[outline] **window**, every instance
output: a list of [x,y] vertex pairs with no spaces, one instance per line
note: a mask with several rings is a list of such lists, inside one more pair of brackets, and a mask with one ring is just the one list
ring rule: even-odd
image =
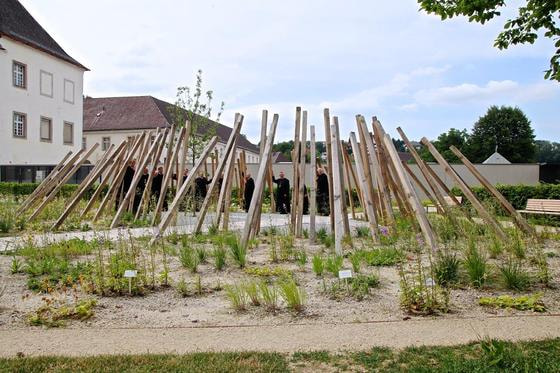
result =
[[26,65],[19,62],[13,61],[13,84],[15,87],[24,88],[25,90],[27,81],[26,76]]
[[71,81],[67,79],[64,79],[63,91],[64,89],[63,95],[64,101],[71,104],[74,104],[74,99],[75,91],[74,82]]
[[87,142],[86,137],[82,137],[82,148],[84,151],[87,147]]
[[53,96],[53,76],[51,73],[41,70],[40,73],[40,94],[44,96],[52,98]]
[[108,150],[111,144],[111,140],[110,137],[103,137],[102,140],[102,150],[104,151]]
[[26,115],[22,113],[14,112],[13,115],[13,135],[14,137],[25,138],[26,136],[26,125],[27,121],[26,119]]
[[40,122],[40,137],[41,141],[52,141],[52,122],[51,118],[41,117]]
[[63,127],[63,143],[68,145],[72,145],[73,143],[73,123],[65,121]]

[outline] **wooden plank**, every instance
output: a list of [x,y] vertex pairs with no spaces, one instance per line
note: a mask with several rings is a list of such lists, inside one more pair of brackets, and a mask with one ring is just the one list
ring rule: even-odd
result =
[[455,182],[457,186],[461,189],[463,193],[469,200],[478,213],[490,226],[499,237],[504,240],[507,240],[507,236],[498,223],[483,206],[460,176],[454,171],[448,163],[426,137],[422,137],[421,141],[429,150],[439,164],[443,167],[445,171]]
[[29,218],[28,221],[32,221],[35,217],[36,218],[52,199],[54,199],[58,192],[66,183],[79,169],[97,148],[100,144],[96,143],[87,151],[81,157],[63,177],[58,181],[56,186],[45,196],[41,203],[34,212]]
[[238,181],[239,169],[237,175],[235,172],[235,166],[237,154],[237,137],[233,143],[232,148],[230,152],[227,156],[228,157],[224,156],[223,161],[226,162],[223,180],[216,208],[216,223],[219,227],[220,224],[222,211],[225,213],[226,209],[229,210],[229,205],[225,205],[226,198],[231,192],[231,187],[234,180]]
[[[138,174],[142,174],[145,166],[143,167],[139,167],[140,164],[145,164],[144,160],[148,158],[149,156],[147,149],[149,149],[151,145],[151,141],[152,131],[147,131],[141,150],[139,154],[139,158],[136,163],[136,169],[135,176]],[[134,202],[134,198],[129,198],[127,204],[128,204],[127,211],[132,213]],[[119,207],[118,211],[120,209],[120,205]]]
[[427,217],[426,212],[422,206],[419,199],[414,190],[410,181],[406,176],[405,172],[397,152],[390,136],[385,134],[384,141],[384,145],[395,168],[398,178],[408,200],[414,211],[416,218],[424,237],[425,243],[435,252],[438,248],[436,238]]
[[101,182],[81,213],[80,215],[80,219],[83,219],[93,206],[95,202],[101,194],[104,188],[108,183],[111,177],[117,173],[122,159],[126,156],[127,150],[127,140],[123,140],[124,146],[116,156],[115,154],[114,161],[106,174],[102,179]]
[[[373,200],[373,191],[368,187],[367,183],[367,179],[365,175],[365,165],[363,164],[363,160],[360,155],[360,151],[356,136],[354,132],[350,132],[350,140],[352,148],[353,154],[355,154],[356,169],[364,194],[363,198],[364,200],[364,210],[367,211],[368,220],[369,224],[370,232],[374,241],[378,242],[379,240],[377,229],[378,227],[374,211]],[[368,159],[366,156],[366,160]]]
[[[150,147],[145,156],[137,166],[131,185],[127,192],[114,217],[111,224],[111,229],[115,228],[119,224],[121,216],[125,212],[128,201],[132,201],[133,202],[136,191],[137,186],[150,159],[150,157],[154,156],[158,148],[159,142],[163,134],[160,133],[157,138]],[[150,134],[148,132],[148,140],[151,141]]]
[[297,208],[299,199],[297,197],[297,192],[299,189],[299,178],[298,171],[299,173],[300,149],[300,143],[299,139],[301,130],[301,107],[296,107],[295,129],[294,142],[294,147],[292,151],[293,184],[292,188],[291,199],[290,226],[291,232],[295,234],[296,226],[296,220]]
[[102,162],[96,169],[95,171],[91,173],[91,178],[89,178],[85,184],[83,183],[80,192],[75,195],[66,206],[67,206],[65,210],[51,228],[53,230],[57,229],[65,220],[74,209],[87,191],[95,182],[98,177],[103,173],[105,169],[111,165],[114,161],[115,156],[119,154],[126,145],[126,141],[122,141],[120,145],[113,150],[114,146],[115,145],[111,144],[109,149],[106,151],[107,157],[103,157]]
[[344,228],[344,216],[343,203],[344,193],[342,181],[342,172],[340,162],[339,151],[340,149],[338,145],[339,143],[338,132],[336,129],[336,121],[335,124],[331,125],[330,131],[331,135],[332,164],[334,203],[332,214],[334,214],[335,222],[335,228],[333,232],[335,239],[335,251],[337,255],[342,255],[342,239],[345,233]]
[[[373,210],[375,222],[384,215],[376,212],[374,185],[374,179],[379,191],[381,191],[380,184],[379,184],[382,179],[380,178],[379,165],[376,158],[375,149],[373,142],[369,134],[365,120],[362,115],[356,115],[356,121],[358,130],[358,134],[361,145],[358,149],[358,153],[355,153],[355,159],[357,163],[357,156],[361,157],[362,170],[366,181],[366,183],[361,186],[368,189],[368,191],[364,191],[364,196],[370,196],[366,198],[371,199],[369,203],[373,203]],[[364,197],[364,211],[366,203],[368,203]],[[390,206],[390,199],[386,203]],[[378,208],[381,213],[383,208]]]
[[[152,221],[152,225],[155,226],[159,219],[166,198],[168,187],[173,175],[173,171],[171,167],[175,162],[178,156],[180,150],[180,146],[183,139],[186,131],[185,127],[182,127],[178,134],[177,139],[175,145],[172,150],[170,155],[170,159],[166,160],[169,168],[163,171],[165,171],[159,198]],[[173,143],[174,137],[175,136],[171,136],[170,143]],[[172,128],[172,133],[174,131]]]
[[182,184],[184,176],[184,171],[187,164],[187,160],[191,127],[191,122],[187,119],[184,126],[186,128],[185,135],[183,143],[182,152],[180,159],[180,163],[179,168],[177,175],[177,191]]
[[[264,145],[266,141],[266,135],[268,124],[268,111],[263,109],[261,117],[261,133],[259,145],[259,163],[262,156],[264,149]],[[260,202],[257,206],[257,214],[259,218],[256,221],[256,228],[254,232],[255,235],[258,235],[260,231],[261,220],[260,218],[262,211],[262,195],[258,197]],[[268,169],[265,175],[265,179],[268,183]],[[252,198],[255,198],[254,194]]]
[[310,216],[309,223],[309,238],[311,242],[316,242],[316,209],[317,211],[316,196],[317,181],[316,172],[317,168],[316,161],[316,147],[315,126],[310,124],[310,152],[311,172],[313,173],[311,178],[310,193],[310,205],[309,212]]
[[334,232],[335,226],[335,222],[333,210],[334,208],[334,196],[332,168],[332,157],[331,136],[330,113],[328,108],[323,109],[323,116],[325,132],[325,138],[327,158],[327,168],[325,171],[328,177],[329,197],[329,213],[331,232]]
[[[367,218],[367,212],[366,212],[363,198],[362,193],[362,188],[361,188],[355,173],[350,156],[346,147],[343,147],[343,157],[352,178],[353,183],[355,186],[360,205],[364,208],[364,212],[366,215],[366,220]],[[350,181],[349,183],[348,181],[349,185],[351,185]]]
[[[260,196],[264,187],[264,179],[268,163],[268,160],[271,156],[278,120],[278,114],[274,114],[263,154],[263,159],[261,159],[255,183],[255,193]],[[246,248],[248,244],[249,238],[253,227],[252,223],[254,220],[255,213],[259,202],[254,198],[251,202],[246,218],[243,233],[241,239],[241,245]]]
[[304,195],[306,186],[305,183],[306,160],[307,130],[307,111],[303,111],[301,130],[301,136],[299,162],[299,169],[298,173],[299,179],[297,192],[298,194],[297,213],[296,218],[296,237],[301,238],[303,234],[303,222],[304,200]]
[[444,214],[444,212],[439,204],[433,196],[426,188],[410,168],[407,164],[406,162],[402,161],[403,168],[406,170],[410,177],[428,198],[434,206],[439,214]]
[[[337,147],[338,165],[339,169],[333,168],[336,172],[340,172],[341,193],[342,213],[342,219],[344,231],[344,235],[350,236],[350,231],[348,215],[347,206],[346,201],[344,196],[345,190],[344,173],[344,169],[342,157],[341,140],[339,129],[338,117],[334,115],[333,120],[333,125],[335,126],[337,142],[333,142],[332,135],[331,138],[331,147]],[[331,129],[332,132],[332,126]]]
[[347,152],[345,148],[345,144],[342,140],[341,144],[342,162],[344,166],[343,171],[344,169],[344,174],[345,182],[348,187],[346,189],[351,210],[352,217],[355,221],[356,217],[354,206],[352,192],[352,183],[350,179],[350,173],[348,164],[346,161],[346,157],[343,155]]
[[454,203],[459,207],[460,203],[457,198],[451,191],[443,181],[426,161],[422,160],[422,162],[425,166],[430,175],[436,182],[440,187],[446,194],[448,196],[453,199]]
[[515,209],[507,199],[490,183],[458,149],[452,145],[450,149],[462,162],[485,188],[490,193],[497,199],[505,210],[511,215],[518,227],[527,233],[536,236],[536,232],[520,214]]
[[110,201],[112,202],[114,197],[116,197],[122,181],[129,163],[133,159],[136,152],[139,148],[145,135],[145,131],[140,135],[135,137],[135,141],[131,148],[128,148],[128,140],[127,145],[128,151],[124,160],[123,164],[118,171],[110,186],[108,191],[101,203],[94,216],[93,220],[94,222],[99,218]]
[[[228,231],[229,227],[229,221],[231,201],[233,180],[237,179],[234,177],[235,173],[230,169],[228,173],[230,175],[226,181],[223,186],[224,193],[222,198],[223,204],[220,205],[224,208],[218,212],[217,218],[217,223],[219,227],[219,220],[221,212],[223,210],[222,230]],[[235,159],[238,141],[238,137],[236,137],[233,146],[234,151],[232,154],[233,159]],[[236,163],[232,161],[230,164],[230,167]],[[241,201],[241,199],[238,200]]]
[[[180,204],[199,171],[200,171],[207,158],[216,145],[218,139],[217,136],[213,136],[204,148],[188,176],[176,194],[173,201],[170,206],[168,212],[163,217],[155,231],[154,236],[150,242],[152,246],[156,241],[160,239],[169,225],[173,218],[174,212],[178,209]],[[180,140],[179,136],[178,142]],[[180,134],[181,138],[182,134]]]
[[[236,114],[233,129],[227,142],[225,147],[223,159],[219,163],[217,167],[216,172],[213,176],[208,190],[199,212],[195,226],[194,232],[199,233],[201,229],[207,212],[209,208],[213,193],[219,183],[220,176],[222,173],[232,150],[235,151],[234,144],[240,132],[243,122],[244,117],[240,114]],[[228,180],[224,177],[222,184],[223,184]]]

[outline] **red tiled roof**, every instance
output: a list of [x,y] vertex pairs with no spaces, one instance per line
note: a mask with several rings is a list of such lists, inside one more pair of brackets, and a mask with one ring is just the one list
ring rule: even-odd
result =
[[[119,130],[143,130],[154,129],[160,127],[170,127],[173,120],[171,115],[170,110],[174,105],[150,96],[135,96],[131,97],[118,97],[96,98],[87,97],[84,99],[83,116],[83,131],[86,132]],[[227,142],[232,130],[231,128],[210,120],[209,123],[215,131],[221,142]],[[259,148],[248,140],[245,136],[241,135],[238,142],[239,147],[255,153],[259,153]],[[208,131],[208,126],[198,126],[198,133],[203,134]]]

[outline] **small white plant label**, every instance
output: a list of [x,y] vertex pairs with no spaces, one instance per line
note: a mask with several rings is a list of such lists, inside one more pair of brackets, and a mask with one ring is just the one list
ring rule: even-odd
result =
[[425,281],[425,285],[429,287],[432,287],[436,285],[435,281],[431,278],[427,278]]
[[125,278],[133,278],[137,277],[137,271],[135,270],[125,270],[124,277]]
[[343,279],[352,278],[352,272],[349,268],[349,270],[340,270],[338,273],[338,275],[339,279]]

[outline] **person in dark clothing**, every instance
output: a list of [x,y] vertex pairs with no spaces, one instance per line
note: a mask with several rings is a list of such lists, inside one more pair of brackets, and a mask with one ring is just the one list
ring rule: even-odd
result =
[[140,178],[136,188],[133,205],[133,212],[136,213],[140,204],[147,182],[149,174],[148,168],[144,168],[142,176]]
[[124,197],[130,188],[135,172],[135,164],[136,164],[135,160],[131,160],[127,166],[120,188],[118,189],[117,196],[115,203],[115,209],[118,209],[120,204],[121,199]]
[[251,204],[253,193],[255,188],[255,184],[253,178],[252,178],[250,173],[246,173],[245,178],[244,202],[244,209],[247,213],[249,209]]
[[309,199],[307,189],[307,188],[304,184],[303,206],[303,213],[304,215],[308,215],[309,213]]
[[330,214],[329,189],[328,178],[323,169],[318,167],[317,172],[317,193],[316,198],[317,206],[317,210],[320,215],[327,216]]
[[277,184],[276,197],[276,205],[277,211],[281,214],[285,214],[290,213],[290,185],[289,180],[284,177],[284,173],[282,171],[279,173],[279,177],[280,178],[276,179],[273,174],[272,178],[273,182]]
[[202,204],[207,194],[207,185],[211,183],[212,179],[209,180],[203,172],[200,172],[198,177],[195,180],[195,211],[199,211]]
[[[151,191],[152,195],[151,199],[155,200],[156,204],[160,197],[161,193],[161,189],[163,181],[164,176],[163,167],[159,166],[152,180]],[[168,207],[167,199],[165,199],[162,207],[163,211],[167,211]]]

